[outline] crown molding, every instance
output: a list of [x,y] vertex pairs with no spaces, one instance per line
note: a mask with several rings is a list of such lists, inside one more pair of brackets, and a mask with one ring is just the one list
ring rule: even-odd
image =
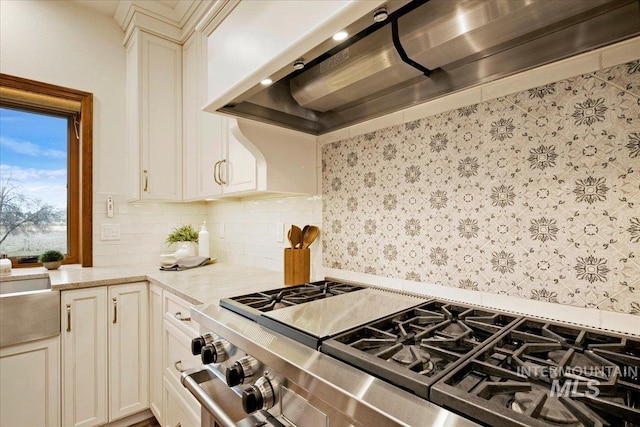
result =
[[[115,20],[125,33],[123,44],[127,44],[135,29],[141,29],[170,41],[181,44],[191,35],[202,20],[209,17],[209,21],[217,17],[220,22],[236,4],[238,0],[183,0],[176,2],[175,9],[164,3],[139,0],[119,0],[114,16]],[[220,13],[227,9],[227,13]],[[231,3],[235,4],[229,9]]]

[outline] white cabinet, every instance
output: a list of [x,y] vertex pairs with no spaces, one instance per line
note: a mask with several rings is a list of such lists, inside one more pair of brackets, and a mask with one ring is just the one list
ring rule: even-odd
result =
[[200,427],[200,415],[198,412],[194,411],[177,390],[169,381],[165,380],[164,391],[164,402],[166,410],[166,416],[165,421],[162,425],[166,427],[174,427],[178,426],[183,427]]
[[149,324],[147,283],[134,283],[130,284],[109,287],[109,295],[108,302],[110,306],[109,315],[109,405],[110,420],[118,419],[141,411],[149,407]]
[[247,120],[238,120],[202,110],[206,100],[207,87],[211,82],[207,80],[208,53],[206,36],[196,31],[183,46],[183,160],[183,200],[202,200],[223,197],[242,197],[265,193],[296,194],[314,194],[316,190],[316,137],[306,134]]
[[[160,374],[161,383],[162,403],[161,411],[162,415],[161,425],[173,427],[179,424],[183,426],[200,426],[200,404],[181,384],[180,379],[181,371],[201,365],[200,357],[191,354],[191,339],[199,335],[199,325],[190,318],[190,303],[168,292],[161,291],[162,310],[161,329],[160,336],[162,341],[161,348],[157,354],[162,365],[157,367],[157,362],[153,362],[153,371],[150,375],[155,378]],[[154,324],[158,320],[155,313],[151,320]],[[152,334],[157,337],[157,331]]]
[[59,347],[60,337],[56,337],[7,347],[0,349],[0,394],[1,398],[0,417],[0,426],[25,427],[39,426],[46,427],[55,427],[60,425],[59,409],[60,405],[59,385],[60,381]]
[[131,284],[66,291],[61,294],[62,328],[62,364],[63,368],[62,391],[63,399],[62,422],[63,426],[95,426],[136,413],[148,408],[149,331],[148,296],[146,281]]
[[256,189],[256,159],[229,131],[229,119],[220,115],[207,113],[202,110],[206,100],[206,38],[201,32],[195,32],[183,45],[183,154],[184,161],[183,170],[183,200],[201,200],[250,191]]
[[200,32],[194,32],[183,46],[183,192],[183,200],[200,200],[219,196],[222,192],[222,187],[216,183],[214,176],[214,165],[223,157],[222,144],[222,120],[221,116],[205,113],[202,108],[206,100],[206,39]]
[[179,201],[182,197],[182,46],[178,44],[140,30],[136,29],[126,45],[126,97],[127,143],[129,151],[129,179],[130,185],[129,198],[133,200],[152,200]]
[[162,401],[163,397],[163,387],[162,383],[163,371],[162,352],[163,354],[163,318],[162,289],[156,285],[149,285],[149,348],[150,352],[149,357],[149,374],[150,408],[154,415],[161,425],[163,424],[163,416],[164,414]]
[[62,426],[87,427],[102,425],[108,421],[107,404],[107,288],[92,288],[79,290],[61,292],[62,346]]

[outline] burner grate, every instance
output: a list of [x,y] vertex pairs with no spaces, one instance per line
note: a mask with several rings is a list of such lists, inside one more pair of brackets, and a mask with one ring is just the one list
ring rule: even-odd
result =
[[640,425],[640,382],[637,375],[640,365],[640,342],[624,336],[577,328],[566,325],[525,319],[450,373],[432,387],[431,399],[440,405],[466,413],[472,408],[479,421],[492,425],[517,426],[525,425],[538,426],[620,426],[631,427]]
[[320,281],[311,283],[260,292],[228,298],[220,299],[220,306],[233,311],[255,321],[263,313],[297,305],[313,301],[364,289],[362,286],[331,281]]
[[516,323],[520,318],[504,314],[435,300],[357,328],[323,342],[321,351],[413,392],[422,397],[428,398],[429,386],[476,350],[495,338],[509,326]]

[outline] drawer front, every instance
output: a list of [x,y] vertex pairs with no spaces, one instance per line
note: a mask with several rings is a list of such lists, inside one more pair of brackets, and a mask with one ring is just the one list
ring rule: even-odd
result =
[[183,427],[200,427],[200,421],[199,410],[195,411],[184,399],[177,391],[171,383],[165,379],[164,388],[165,427],[174,427],[178,426]]
[[193,409],[199,411],[200,407],[197,401],[182,385],[180,381],[181,371],[200,366],[202,363],[200,357],[192,355],[190,346],[191,338],[181,331],[171,323],[165,320],[164,325],[164,339],[165,347],[163,360],[164,362],[164,377],[179,390],[179,394],[183,395],[185,400],[189,402]]
[[164,303],[164,318],[175,325],[191,338],[195,337],[199,335],[199,327],[198,323],[191,319],[190,312],[190,307],[193,305],[170,293],[165,291],[163,299]]

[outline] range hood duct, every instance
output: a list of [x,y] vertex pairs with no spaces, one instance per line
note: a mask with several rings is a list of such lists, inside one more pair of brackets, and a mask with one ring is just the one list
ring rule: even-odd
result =
[[276,124],[314,134],[320,134],[446,95],[453,92],[578,54],[640,34],[640,1],[636,0],[422,0],[401,6],[383,25],[375,24],[356,41],[352,40],[307,64],[304,70],[291,73],[268,89],[261,91],[252,90],[221,110],[226,113]]

